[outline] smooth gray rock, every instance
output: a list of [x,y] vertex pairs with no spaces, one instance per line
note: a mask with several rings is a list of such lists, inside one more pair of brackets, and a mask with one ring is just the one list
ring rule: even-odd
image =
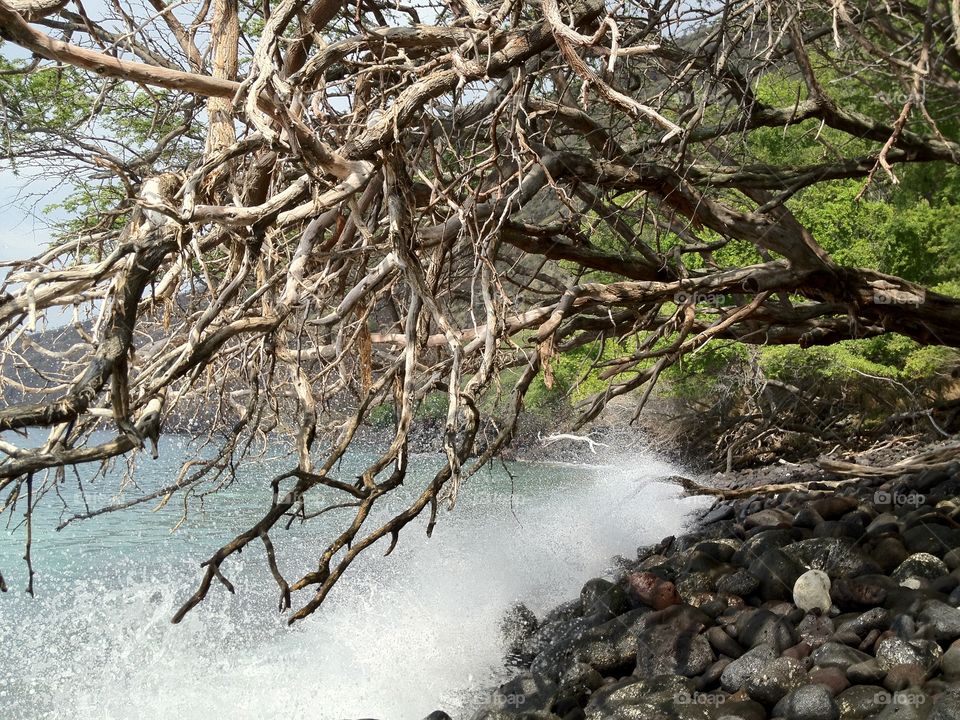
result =
[[834,699],[824,686],[814,684],[801,687],[791,693],[788,697],[785,713],[786,720],[839,720],[839,710]]
[[821,667],[838,667],[845,671],[852,665],[873,659],[868,654],[840,643],[828,642],[812,653],[811,659],[814,664]]
[[746,684],[749,679],[760,671],[777,657],[777,653],[771,645],[762,644],[755,647],[728,665],[724,670],[721,676],[721,685],[726,692],[734,693]]
[[851,683],[868,685],[881,683],[886,674],[886,670],[880,667],[879,663],[874,659],[873,659],[851,665],[846,669],[846,673]]
[[877,629],[882,631],[889,628],[891,620],[890,613],[884,608],[874,608],[863,613],[854,619],[843,623],[837,628],[838,632],[851,631],[863,638],[872,630]]
[[920,622],[930,624],[934,629],[936,639],[941,642],[951,642],[960,636],[960,610],[937,600],[928,600],[924,605],[919,615]]
[[769,707],[774,705],[789,692],[803,685],[806,677],[806,671],[802,662],[788,657],[781,657],[775,659],[762,668],[759,672],[748,679],[746,685],[746,690],[750,698]]
[[738,617],[735,624],[737,635],[737,640],[744,648],[751,648],[761,644],[771,645],[779,653],[797,643],[799,639],[795,629],[790,623],[780,616],[766,609],[749,610],[745,609]]

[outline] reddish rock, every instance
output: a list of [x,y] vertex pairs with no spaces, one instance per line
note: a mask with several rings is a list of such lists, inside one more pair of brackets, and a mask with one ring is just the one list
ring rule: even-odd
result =
[[801,642],[783,651],[782,656],[793,658],[799,660],[803,660],[811,654],[812,650],[811,646],[805,641],[801,641]]
[[779,509],[772,508],[761,510],[746,517],[744,523],[745,528],[750,529],[758,527],[771,528],[792,528],[793,518],[791,514]]
[[807,680],[811,684],[820,684],[827,688],[831,695],[835,697],[841,693],[849,687],[850,683],[844,671],[837,667],[822,668],[810,673]]
[[635,572],[627,575],[628,592],[634,600],[649,606],[656,610],[661,610],[674,605],[680,604],[682,600],[673,583],[663,579],[649,572]]
[[858,506],[858,502],[855,498],[834,495],[816,499],[809,503],[809,507],[826,520],[833,520],[838,519]]
[[921,687],[926,679],[926,674],[923,668],[918,664],[911,663],[907,664],[901,664],[893,666],[887,673],[883,683],[885,688],[892,692],[900,691],[910,687]]

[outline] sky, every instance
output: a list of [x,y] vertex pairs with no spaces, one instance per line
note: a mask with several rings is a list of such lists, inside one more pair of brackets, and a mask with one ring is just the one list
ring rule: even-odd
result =
[[33,179],[15,176],[9,169],[3,168],[0,172],[0,261],[26,258],[37,254],[42,247],[49,241],[50,235],[42,212],[43,206],[55,200],[58,193],[54,192],[49,199],[25,197],[20,197],[24,190],[35,193],[54,191],[51,187],[40,179]]

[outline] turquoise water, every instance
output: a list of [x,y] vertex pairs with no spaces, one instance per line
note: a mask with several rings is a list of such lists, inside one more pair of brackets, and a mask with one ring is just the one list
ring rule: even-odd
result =
[[[615,554],[633,555],[638,545],[678,531],[705,500],[679,498],[675,488],[654,481],[678,470],[648,455],[606,458],[606,465],[511,464],[491,467],[465,485],[455,512],[441,512],[432,540],[425,537],[425,516],[407,527],[395,552],[386,559],[374,548],[353,567],[314,616],[290,628],[276,610],[277,592],[258,542],[222,567],[238,591],[232,596],[219,586],[177,627],[169,623],[174,611],[194,590],[200,578],[199,562],[258,518],[270,499],[269,481],[289,460],[252,461],[239,469],[237,481],[213,496],[193,499],[183,522],[183,504],[176,498],[155,513],[156,501],[130,510],[73,523],[57,533],[56,524],[84,506],[74,478],[46,496],[34,517],[35,599],[28,598],[19,514],[15,513],[0,536],[0,566],[11,590],[0,598],[0,717],[4,719],[259,718],[417,720],[438,707],[459,718],[503,674],[498,623],[506,606],[521,599],[539,613],[575,595],[585,580],[608,569]],[[332,513],[272,537],[284,575],[291,580],[316,565],[316,557],[347,516]],[[183,459],[200,452],[185,440],[166,441],[158,461],[145,460],[135,476],[144,492],[170,483]],[[135,495],[132,487],[118,496],[118,469],[94,482],[84,481],[84,494],[91,509]],[[413,456],[403,493],[411,497],[444,459],[438,455]],[[366,458],[355,454],[338,470],[349,479]]]

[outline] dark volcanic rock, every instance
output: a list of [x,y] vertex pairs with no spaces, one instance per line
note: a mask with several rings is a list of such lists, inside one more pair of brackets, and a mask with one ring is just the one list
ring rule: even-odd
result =
[[829,538],[817,537],[783,546],[782,550],[807,568],[825,571],[831,579],[853,577],[880,572],[881,570],[878,564],[868,557],[848,538]]
[[924,605],[919,615],[919,620],[933,627],[935,635],[935,639],[941,642],[951,642],[960,636],[960,610],[938,600],[928,600]]
[[712,623],[710,617],[689,605],[675,605],[664,610],[650,613],[640,623],[637,634],[637,654],[635,674],[642,677],[672,674],[690,677],[703,673],[715,660],[713,651],[702,631]]
[[758,589],[759,585],[759,580],[748,571],[742,569],[722,577],[717,582],[717,590],[720,592],[728,593],[744,597],[748,596]]
[[642,608],[623,614],[604,624],[561,638],[544,649],[533,661],[530,669],[557,680],[571,666],[577,662],[587,663],[602,673],[622,671],[631,672],[635,664],[637,649],[637,635],[648,609]]
[[758,593],[763,600],[785,600],[791,598],[793,585],[804,569],[797,561],[778,548],[771,548],[750,564],[749,570],[759,581]]
[[960,547],[960,529],[951,528],[940,525],[923,524],[909,529],[903,532],[902,538],[907,550],[913,553],[928,553],[940,557],[956,547]]
[[751,648],[761,644],[766,644],[771,646],[779,653],[795,644],[799,639],[793,626],[777,615],[765,609],[745,610],[737,619],[735,624],[738,642],[745,647]]
[[692,681],[672,675],[640,679],[636,678],[627,678],[601,688],[594,693],[584,710],[586,720],[664,720],[677,717],[677,706],[695,711],[684,715],[685,720],[707,720],[709,713],[706,705],[698,706],[692,702],[694,687]]
[[949,569],[944,562],[935,556],[925,552],[919,552],[910,556],[899,565],[890,576],[898,583],[902,583],[906,580],[913,578],[924,580],[933,580],[948,573]]
[[859,610],[884,604],[888,593],[887,589],[873,579],[859,578],[840,578],[831,583],[831,598],[840,610],[846,611],[851,610]]

